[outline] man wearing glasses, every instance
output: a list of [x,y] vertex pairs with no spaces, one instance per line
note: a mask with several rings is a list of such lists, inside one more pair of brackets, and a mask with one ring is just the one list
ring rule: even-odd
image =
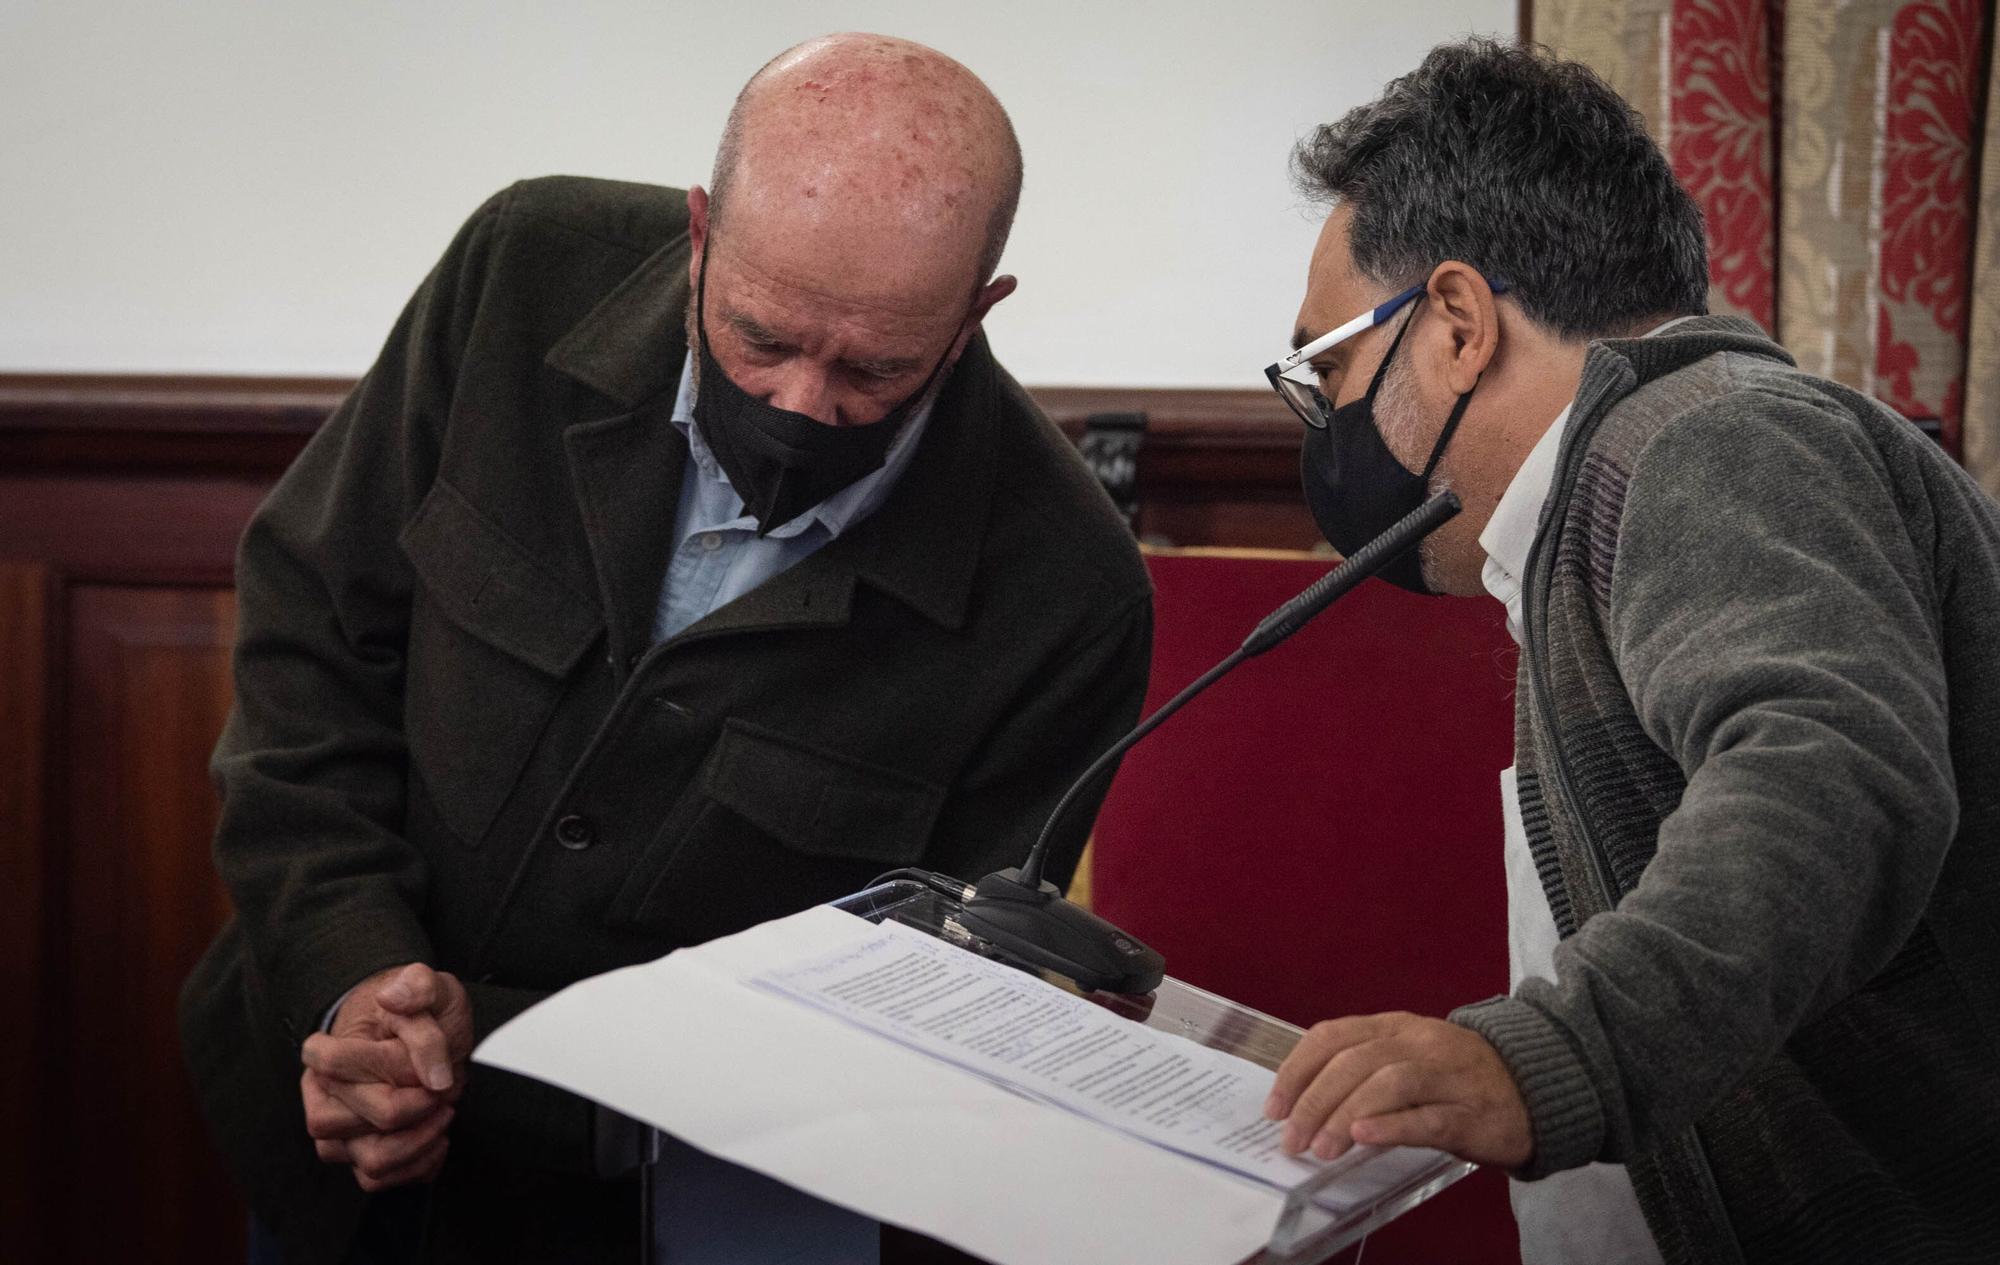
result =
[[1917,429],[1859,393],[1808,375],[1749,321],[1705,315],[1706,259],[1700,214],[1630,109],[1586,69],[1534,51],[1474,41],[1441,47],[1379,100],[1314,133],[1295,155],[1303,188],[1333,206],[1315,251],[1291,352],[1267,372],[1306,426],[1304,490],[1328,540],[1349,552],[1447,484],[1466,507],[1389,578],[1417,591],[1493,595],[1520,645],[1515,766],[1503,775],[1512,992],[1436,1019],[1400,1014],[1339,1018],[1315,1026],[1281,1070],[1266,1112],[1285,1123],[1286,1146],[1332,1156],[1356,1143],[1429,1145],[1509,1169],[1527,1261],[1988,1260],[2000,1235],[1992,1172],[2000,1130],[2000,561],[2000,508]]

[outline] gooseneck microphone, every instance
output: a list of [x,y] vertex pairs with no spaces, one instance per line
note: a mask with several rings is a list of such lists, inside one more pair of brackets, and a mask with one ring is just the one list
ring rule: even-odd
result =
[[1082,796],[1121,756],[1198,694],[1247,659],[1261,655],[1287,639],[1334,602],[1461,511],[1459,499],[1448,490],[1432,497],[1259,623],[1238,649],[1179,693],[1098,758],[1058,801],[1022,866],[989,874],[964,894],[958,920],[963,927],[1019,959],[1071,978],[1081,989],[1133,994],[1151,992],[1164,976],[1164,957],[1107,921],[1066,900],[1041,876],[1057,829]]

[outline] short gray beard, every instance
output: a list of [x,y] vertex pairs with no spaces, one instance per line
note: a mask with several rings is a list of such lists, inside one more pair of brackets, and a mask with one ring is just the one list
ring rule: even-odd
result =
[[[1373,417],[1383,442],[1393,456],[1414,473],[1420,474],[1436,443],[1437,435],[1433,434],[1425,441],[1423,420],[1414,406],[1414,370],[1407,360],[1400,358],[1392,362],[1376,395]],[[1417,554],[1420,571],[1426,586],[1434,592],[1443,592],[1435,536],[1418,542]],[[1432,497],[1449,488],[1450,482],[1441,468],[1432,472],[1426,487],[1426,497]]]
[[1414,371],[1407,359],[1399,357],[1392,362],[1376,394],[1372,415],[1382,441],[1394,457],[1414,472],[1421,473],[1421,467],[1429,454],[1429,447],[1421,445],[1420,433],[1424,423],[1414,406]]

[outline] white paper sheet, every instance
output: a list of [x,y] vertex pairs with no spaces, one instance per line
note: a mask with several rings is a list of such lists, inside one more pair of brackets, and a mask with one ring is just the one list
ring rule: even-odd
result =
[[996,1087],[971,1073],[863,1031],[820,1011],[740,983],[744,978],[841,950],[879,935],[881,928],[841,911],[820,907],[642,965],[583,981],[518,1016],[481,1043],[474,1060],[548,1081],[659,1127],[704,1150],[878,1219],[919,1230],[1003,1265],[1223,1265],[1245,1259],[1265,1243],[1283,1200],[1277,1191]]
[[749,981],[1011,1088],[1189,1156],[1284,1188],[1297,1184],[1323,1165],[1281,1153],[1281,1126],[1263,1119],[1261,1108],[1275,1078],[1272,1072],[1237,1056],[1144,1026],[1034,977],[896,923],[887,923],[870,936],[809,961],[758,974]]

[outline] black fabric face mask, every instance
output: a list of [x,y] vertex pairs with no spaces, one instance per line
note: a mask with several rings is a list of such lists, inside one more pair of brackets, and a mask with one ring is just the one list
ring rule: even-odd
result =
[[773,406],[741,389],[721,368],[710,351],[705,326],[706,252],[699,272],[696,319],[701,367],[692,414],[703,438],[763,537],[883,466],[892,443],[943,369],[942,357],[916,391],[875,422],[856,426],[827,425],[808,415]]
[[[1318,528],[1343,557],[1350,556],[1400,519],[1421,506],[1429,494],[1430,479],[1467,408],[1472,391],[1460,395],[1420,475],[1409,471],[1388,449],[1375,422],[1374,405],[1390,364],[1416,314],[1405,320],[1362,397],[1331,411],[1327,428],[1307,428],[1301,462],[1304,494]],[[1411,548],[1378,573],[1384,579],[1413,593],[1436,595],[1423,578],[1418,548]]]

